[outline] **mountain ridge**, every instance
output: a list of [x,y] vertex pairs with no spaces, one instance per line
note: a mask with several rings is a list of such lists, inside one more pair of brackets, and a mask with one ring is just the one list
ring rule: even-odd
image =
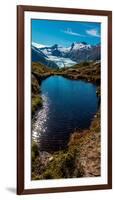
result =
[[40,44],[32,42],[32,61],[35,62],[41,62],[41,63],[46,65],[49,67],[57,68],[70,67],[75,64],[78,63],[88,61],[93,61],[100,60],[101,55],[100,47],[101,49],[100,44],[94,45],[87,44],[86,42],[76,42],[72,43],[70,47],[64,47],[60,46],[57,44],[55,44],[51,46],[47,46]]

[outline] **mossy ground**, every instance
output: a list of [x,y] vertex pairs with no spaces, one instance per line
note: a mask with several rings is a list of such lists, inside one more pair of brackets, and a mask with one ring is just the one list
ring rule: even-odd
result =
[[42,99],[40,95],[40,85],[41,81],[49,76],[58,75],[63,76],[70,79],[77,80],[83,80],[89,82],[95,83],[97,86],[97,95],[100,96],[100,63],[92,62],[85,62],[78,64],[77,64],[72,67],[68,68],[54,69],[48,68],[42,64],[40,63],[34,63],[33,61],[32,66],[32,115],[34,114],[38,107],[41,107],[43,102],[42,103]]
[[33,72],[39,75],[43,76],[60,75],[70,79],[79,80],[83,80],[94,83],[98,85],[100,85],[100,63],[92,62],[82,62],[84,63],[77,64],[71,67],[67,68],[54,69],[48,68],[43,65],[39,63],[32,63],[32,72]]
[[[32,174],[32,178],[33,180],[40,179],[56,179],[65,178],[78,177],[82,177],[83,175],[82,169],[77,169],[76,164],[76,156],[75,151],[68,150],[66,151],[60,151],[51,155],[49,158],[48,158],[46,166],[42,161],[42,157],[41,159],[40,156],[36,156],[36,159],[32,160],[32,170],[33,168]],[[40,169],[41,166],[41,171]],[[39,171],[38,169],[39,167]],[[32,154],[33,156],[33,153]]]
[[[91,125],[88,130],[84,130],[80,132],[78,131],[72,133],[66,150],[59,151],[55,153],[50,154],[46,152],[42,154],[40,153],[38,144],[34,141],[32,144],[32,180],[67,178],[83,177],[100,176],[100,137],[100,111],[94,117],[92,121]],[[42,105],[42,99],[40,93],[40,80],[35,77],[47,77],[53,75],[60,75],[70,79],[78,80],[78,79],[87,81],[95,83],[97,85],[97,89],[98,97],[100,94],[100,63],[96,63],[92,62],[90,63],[85,62],[85,63],[78,64],[74,66],[69,68],[57,69],[49,69],[39,63],[32,63],[32,71],[36,76],[32,75],[32,113],[34,114],[37,108]]]
[[32,114],[34,114],[38,107],[41,107],[43,105],[42,98],[40,95],[35,95],[34,97],[33,95],[32,102]]
[[[62,150],[57,152],[50,155],[45,158],[41,157],[39,153],[39,146],[36,145],[38,144],[34,144],[34,149],[32,146],[32,178],[33,180],[42,179],[51,179],[68,178],[89,177],[100,176],[100,148],[101,150],[100,141],[100,113],[98,112],[94,118],[91,124],[90,129],[86,130],[84,130],[81,132],[74,132],[71,136],[68,144],[68,148],[66,150]],[[46,162],[42,161],[44,159]]]

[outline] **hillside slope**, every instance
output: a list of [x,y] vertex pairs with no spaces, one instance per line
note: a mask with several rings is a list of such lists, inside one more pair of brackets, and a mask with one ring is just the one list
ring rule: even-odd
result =
[[33,143],[32,150],[32,178],[33,180],[44,179],[50,179],[69,178],[90,177],[96,177],[101,175],[101,171],[100,164],[101,157],[100,153],[101,151],[100,130],[100,116],[99,111],[93,120],[89,129],[81,132],[77,132],[77,131],[72,134],[71,135],[68,145],[68,149],[61,151],[59,151],[53,154],[50,154],[46,152],[40,152],[38,147],[36,143]]
[[[32,180],[47,179],[69,178],[89,177],[93,177],[100,176],[101,171],[100,167],[101,153],[101,149],[100,126],[100,111],[98,111],[91,123],[89,129],[80,131],[76,130],[73,134],[72,132],[69,140],[67,148],[64,150],[55,152],[51,154],[47,152],[39,152],[39,145],[34,141],[32,141]],[[97,86],[97,95],[100,96],[100,62],[86,62],[84,63],[78,64],[68,69],[67,68],[59,69],[50,69],[39,63],[32,63],[32,91],[34,94],[32,97],[33,98],[35,94],[37,83],[39,86],[38,94],[40,97],[40,83],[43,79],[53,75],[60,75],[70,79],[74,79],[76,80],[81,79],[86,81],[95,83]],[[39,103],[36,107],[36,110],[39,106]],[[41,101],[42,103],[42,98]]]

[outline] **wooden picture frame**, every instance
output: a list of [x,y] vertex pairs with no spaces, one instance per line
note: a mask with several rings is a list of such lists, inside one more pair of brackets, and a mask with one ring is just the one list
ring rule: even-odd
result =
[[[77,9],[69,8],[61,8],[30,6],[23,5],[19,5],[18,7],[17,5],[17,193],[18,195],[29,194],[48,193],[77,191],[94,190],[111,189],[112,187],[112,11],[98,10]],[[107,119],[107,156],[107,181],[104,185],[104,183],[97,184],[93,184],[93,180],[92,179],[92,184],[88,185],[72,185],[70,186],[64,185],[60,187],[50,187],[52,186],[47,187],[29,188],[25,188],[25,160],[24,162],[25,156],[24,158],[25,152],[25,147],[24,149],[26,139],[25,136],[25,109],[24,111],[25,105],[24,101],[25,97],[25,91],[24,86],[25,88],[24,82],[25,76],[25,54],[24,56],[26,42],[25,37],[25,12],[29,14],[29,12],[33,13],[35,12],[40,14],[41,13],[65,14],[72,15],[80,15],[93,16],[106,17],[108,22],[107,25],[107,71],[108,69],[107,76],[108,79],[107,84]],[[26,59],[31,59],[29,58],[26,57]],[[29,123],[28,126],[30,127]]]

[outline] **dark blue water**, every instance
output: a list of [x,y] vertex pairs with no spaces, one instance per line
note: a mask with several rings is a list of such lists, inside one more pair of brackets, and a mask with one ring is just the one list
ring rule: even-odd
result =
[[48,152],[54,151],[65,148],[68,142],[71,133],[73,133],[75,129],[85,129],[89,127],[92,119],[96,112],[98,107],[98,99],[96,95],[96,86],[90,83],[89,83],[82,81],[71,80],[64,78],[60,76],[53,76],[46,79],[42,82],[41,87],[43,102],[43,108],[39,110],[36,116],[36,120],[33,133],[34,137],[38,138],[39,143],[40,145],[40,149],[44,151],[50,151]]

